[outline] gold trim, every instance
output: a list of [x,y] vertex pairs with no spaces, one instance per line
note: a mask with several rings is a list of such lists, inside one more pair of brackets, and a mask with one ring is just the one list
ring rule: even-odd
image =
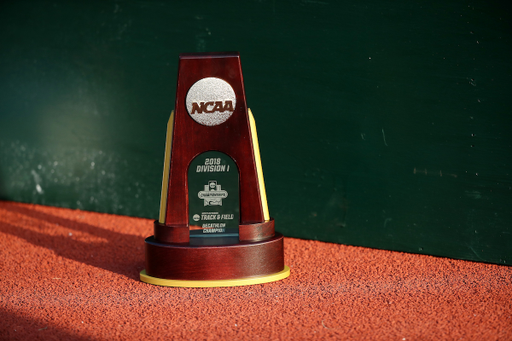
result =
[[167,194],[169,179],[169,175],[170,161],[172,146],[173,127],[174,119],[174,110],[173,110],[168,121],[167,127],[166,144],[165,149],[164,166],[162,183],[161,198],[160,204],[159,223],[164,224],[165,222],[166,211],[167,201]]
[[243,278],[239,279],[219,280],[175,280],[158,278],[147,275],[145,270],[140,271],[140,280],[145,283],[162,286],[177,287],[192,287],[196,288],[207,287],[229,287],[250,285],[267,283],[285,279],[290,275],[290,268],[286,265],[283,270],[277,273],[258,277]]
[[269,213],[266,193],[261,162],[259,146],[257,134],[255,121],[251,110],[249,108],[248,110],[250,127],[251,131],[252,142],[254,153],[257,172],[259,187],[261,202],[265,221],[269,221],[270,217]]

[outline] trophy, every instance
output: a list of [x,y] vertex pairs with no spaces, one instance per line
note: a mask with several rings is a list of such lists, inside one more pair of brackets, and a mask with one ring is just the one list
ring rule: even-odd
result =
[[214,287],[247,285],[271,282],[289,277],[290,270],[284,263],[283,236],[274,230],[274,221],[269,215],[254,117],[247,107],[239,54],[235,53],[180,54],[175,108],[168,122],[159,220],[154,222],[154,235],[145,239],[145,269],[140,274],[140,279],[144,282],[157,285],[180,287]]

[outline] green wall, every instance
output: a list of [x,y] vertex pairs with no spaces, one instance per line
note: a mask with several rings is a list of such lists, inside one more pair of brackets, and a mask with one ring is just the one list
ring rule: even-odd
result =
[[506,1],[300,1],[173,1],[5,1],[0,4],[0,199],[144,217],[157,219],[167,118],[174,105],[179,52],[240,51],[248,103],[256,118],[271,215],[276,219],[277,229],[288,236],[505,264],[512,262],[512,10]]

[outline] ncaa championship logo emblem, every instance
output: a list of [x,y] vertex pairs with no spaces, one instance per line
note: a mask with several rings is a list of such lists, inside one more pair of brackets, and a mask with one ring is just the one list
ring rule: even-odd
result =
[[227,191],[221,189],[221,185],[218,185],[216,180],[210,180],[208,185],[204,185],[204,190],[199,192],[198,195],[199,198],[204,200],[204,206],[211,206],[215,205],[222,206],[222,199],[225,199],[228,195]]
[[189,90],[186,97],[186,107],[189,114],[196,122],[206,126],[215,126],[224,123],[233,113],[236,106],[236,95],[233,89],[229,83],[219,78],[213,77],[208,77],[200,80],[193,84]]

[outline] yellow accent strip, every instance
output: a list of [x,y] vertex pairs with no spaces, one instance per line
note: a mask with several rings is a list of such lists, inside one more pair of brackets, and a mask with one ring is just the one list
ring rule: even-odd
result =
[[147,275],[145,270],[140,271],[140,280],[145,283],[162,286],[177,287],[189,287],[193,288],[210,287],[229,287],[250,285],[267,283],[285,279],[290,275],[290,270],[288,266],[285,266],[283,270],[274,274],[258,277],[224,280],[207,280],[203,281],[199,280],[175,280],[158,278]]
[[161,198],[160,207],[159,222],[164,225],[165,222],[166,211],[167,205],[167,194],[169,178],[170,159],[172,147],[173,126],[174,120],[174,111],[172,111],[167,125],[167,130],[166,141],[164,162],[164,166],[162,183]]
[[256,124],[251,110],[249,108],[248,110],[250,127],[251,131],[252,141],[256,165],[259,186],[261,202],[265,221],[269,221],[270,219],[269,213],[266,193],[261,162],[259,146],[256,128]]

